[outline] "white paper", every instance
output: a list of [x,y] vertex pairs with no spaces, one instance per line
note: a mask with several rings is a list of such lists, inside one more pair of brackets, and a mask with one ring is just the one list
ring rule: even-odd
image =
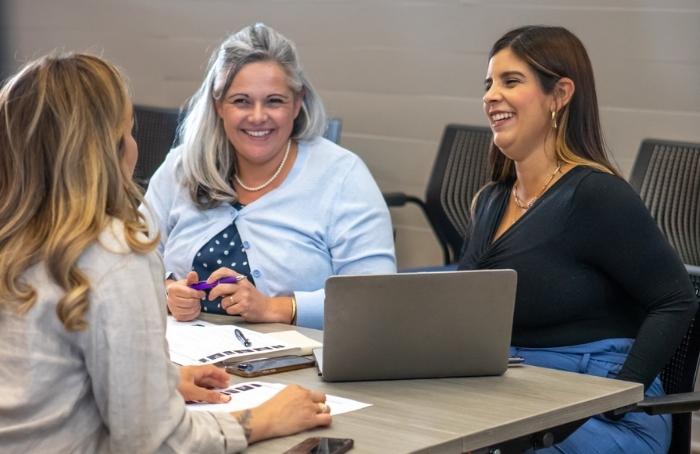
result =
[[[193,411],[233,412],[255,407],[270,399],[285,387],[286,385],[278,383],[272,383],[257,381],[239,383],[220,391],[231,395],[231,400],[227,403],[218,404],[196,403],[190,403],[186,405],[187,409]],[[332,395],[326,395],[326,404],[330,407],[331,415],[336,415],[361,409],[372,405],[370,404],[361,402]]]
[[[168,341],[171,361],[181,365],[209,364],[231,359],[240,360],[262,357],[269,357],[297,353],[298,349],[268,335],[232,325],[219,325],[199,320],[187,322],[179,322],[169,315],[167,322],[166,337]],[[246,348],[235,334],[235,329],[239,329],[252,345]]]
[[278,340],[282,343],[290,346],[299,348],[301,350],[296,354],[303,355],[311,355],[313,349],[322,347],[322,343],[310,338],[295,330],[290,330],[288,331],[283,331],[268,333],[268,335]]

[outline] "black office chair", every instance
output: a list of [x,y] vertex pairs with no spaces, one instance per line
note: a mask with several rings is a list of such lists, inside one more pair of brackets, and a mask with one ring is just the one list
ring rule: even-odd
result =
[[[664,234],[683,260],[696,289],[696,294],[700,295],[700,144],[647,139],[642,143],[630,177],[630,183],[640,195]],[[691,412],[700,409],[700,394],[679,394],[693,392],[698,369],[698,357],[700,353],[700,329],[697,325],[700,321],[696,319],[671,360],[662,373],[662,379],[666,392],[676,398],[671,408],[661,407],[673,413],[673,440],[670,452],[690,452]]]
[[325,130],[323,137],[337,144],[340,144],[341,133],[342,129],[342,120],[336,117],[332,117],[328,119],[326,130]]
[[436,159],[429,180],[424,202],[419,197],[407,195],[399,192],[385,193],[384,197],[389,207],[400,207],[408,203],[413,203],[419,206],[425,214],[434,232],[443,252],[444,264],[447,265],[456,261],[468,236],[471,222],[470,209],[471,201],[479,189],[489,181],[491,172],[488,160],[488,154],[492,141],[492,133],[488,127],[483,127],[455,124],[449,124],[445,128]]
[[134,180],[145,189],[152,175],[162,162],[174,143],[178,126],[179,110],[175,109],[150,107],[135,104],[134,109],[135,124],[134,131],[134,137],[137,143],[139,151],[139,156],[134,173]]

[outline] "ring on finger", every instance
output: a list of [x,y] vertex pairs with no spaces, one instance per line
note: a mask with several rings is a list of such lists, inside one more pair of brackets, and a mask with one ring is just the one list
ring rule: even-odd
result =
[[319,413],[330,413],[330,408],[327,404],[323,403],[318,403]]

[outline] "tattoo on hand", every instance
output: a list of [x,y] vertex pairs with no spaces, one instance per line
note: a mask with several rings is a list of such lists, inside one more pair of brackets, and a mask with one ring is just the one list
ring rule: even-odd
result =
[[250,408],[241,412],[237,417],[239,423],[243,429],[246,440],[249,441],[252,432],[251,425],[251,418],[252,414]]

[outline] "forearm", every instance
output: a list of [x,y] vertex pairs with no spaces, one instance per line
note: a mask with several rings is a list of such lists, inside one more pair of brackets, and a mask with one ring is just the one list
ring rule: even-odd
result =
[[684,304],[685,309],[671,312],[655,313],[648,315],[640,328],[633,346],[617,378],[642,383],[647,388],[669,360],[688,329],[688,325],[697,311],[697,303],[693,300],[689,300]]
[[269,297],[271,309],[269,321],[287,324],[293,324],[293,323],[297,317],[297,302],[290,296],[282,296],[278,297]]
[[262,439],[262,435],[265,430],[265,427],[260,427],[261,423],[260,419],[256,418],[254,427],[253,414],[254,409],[248,409],[232,413],[232,415],[238,422],[244,434],[246,440],[248,444],[253,443]]

